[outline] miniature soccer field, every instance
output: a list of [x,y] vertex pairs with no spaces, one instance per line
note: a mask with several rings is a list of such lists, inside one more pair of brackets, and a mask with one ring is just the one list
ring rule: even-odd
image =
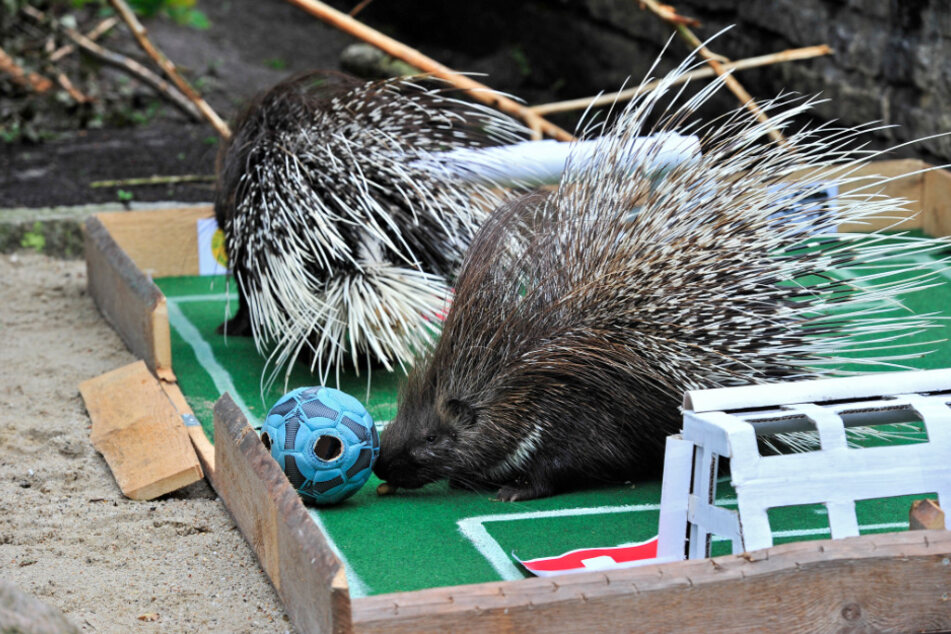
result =
[[[660,493],[660,479],[560,495],[552,498],[514,503],[495,502],[492,493],[451,490],[446,483],[436,483],[415,491],[402,490],[382,498],[375,493],[379,481],[375,476],[357,493],[337,506],[311,509],[311,515],[329,537],[347,569],[351,597],[460,584],[515,579],[528,575],[511,556],[526,559],[558,555],[569,550],[637,543],[656,536]],[[180,387],[211,439],[213,404],[227,390],[255,427],[284,392],[283,373],[270,391],[261,394],[265,360],[257,353],[251,338],[218,336],[214,330],[237,305],[232,284],[230,302],[225,277],[212,276],[156,279],[167,299],[172,338],[173,365]],[[380,428],[396,414],[398,384],[403,374],[373,370],[368,394],[367,375],[343,374],[339,387],[363,402]],[[828,523],[823,505],[771,509],[770,518],[776,543],[829,537]],[[909,507],[914,497],[859,501],[857,511],[862,534],[907,529]],[[916,335],[917,341],[936,341],[929,356],[902,361],[908,366],[925,369],[951,366],[951,343],[951,323]],[[951,273],[942,273],[942,285],[906,298],[905,305],[914,313],[951,314]],[[302,367],[296,367],[286,389],[315,384],[315,379]],[[726,478],[721,478],[717,502],[729,508],[734,497]],[[896,442],[915,441],[919,435],[905,429],[896,433]],[[729,553],[728,541],[714,541],[713,554]]]

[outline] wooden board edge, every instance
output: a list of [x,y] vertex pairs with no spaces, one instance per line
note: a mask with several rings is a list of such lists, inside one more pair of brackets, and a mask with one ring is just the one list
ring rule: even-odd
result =
[[214,447],[208,438],[200,423],[195,416],[176,382],[162,379],[160,382],[164,391],[173,405],[179,413],[204,472],[212,487],[216,488],[215,483],[216,476]]
[[[852,172],[849,167],[849,177],[859,179],[842,187],[840,193],[848,193],[857,188],[862,188],[865,194],[880,194],[906,200],[906,205],[902,208],[892,210],[885,216],[873,216],[859,221],[844,223],[838,227],[840,232],[860,232],[864,233],[881,230],[905,230],[922,228],[924,221],[924,171],[930,166],[919,159],[896,159],[890,160],[873,161]],[[888,180],[879,184],[872,184],[881,179]]]
[[127,497],[137,500],[151,500],[196,482],[204,476],[199,460],[185,431],[180,425],[178,412],[168,400],[158,381],[143,362],[139,360],[79,383],[79,390],[92,422],[90,437],[92,444],[107,462],[120,489]]
[[[161,359],[165,352],[156,352],[153,328],[155,307],[165,298],[152,280],[140,271],[135,264],[112,237],[106,228],[94,214],[88,218],[84,226],[84,241],[87,270],[87,288],[99,311],[135,356],[145,361],[150,370],[157,372],[156,360]],[[170,348],[167,353],[170,368]]]
[[163,293],[160,291],[151,315],[152,348],[155,356],[155,373],[159,379],[166,381],[176,381],[172,368],[171,338],[167,302]]
[[925,174],[925,183],[923,197],[923,229],[929,236],[940,237],[951,235],[951,172],[945,169],[935,169]]
[[[210,218],[214,216],[213,206],[208,203],[170,208],[142,210],[131,212],[100,212],[97,216],[117,242],[136,264],[143,273],[156,277],[195,275],[199,273],[197,221],[203,218]],[[163,240],[154,239],[157,234],[162,236]]]
[[299,631],[347,632],[351,630],[350,597],[341,563],[331,549],[325,537],[310,516],[300,498],[229,395],[225,393],[216,403],[214,410],[215,487],[281,598],[292,622]]
[[951,626],[951,602],[947,601],[951,533],[944,531],[916,531],[872,535],[843,539],[791,543],[751,553],[617,570],[397,593],[360,598],[353,601],[353,627],[356,632],[489,631],[611,631],[620,626],[638,631],[827,631],[847,629],[851,631],[947,631]]

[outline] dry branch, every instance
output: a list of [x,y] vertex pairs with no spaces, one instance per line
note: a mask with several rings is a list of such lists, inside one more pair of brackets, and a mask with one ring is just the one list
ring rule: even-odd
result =
[[[711,67],[718,76],[722,76],[725,84],[746,108],[750,110],[758,120],[765,125],[769,125],[768,117],[763,112],[752,97],[739,82],[724,69],[723,57],[715,54],[705,47],[699,39],[687,26],[688,20],[679,15],[669,6],[661,5],[655,0],[639,0],[642,7],[646,7],[656,15],[673,26],[682,39],[688,42]],[[775,128],[770,128],[768,134],[776,142],[783,143],[785,140],[781,132]]]
[[61,72],[57,72],[57,81],[62,88],[78,103],[85,103],[91,101],[91,98],[86,95],[74,86],[67,76]]
[[[118,22],[118,17],[112,16],[102,21],[94,28],[85,35],[91,42],[96,40],[115,26]],[[76,50],[76,44],[67,44],[57,49],[50,55],[49,60],[54,63]]]
[[569,141],[575,139],[571,134],[541,117],[525,106],[495,92],[485,85],[456,72],[415,50],[367,26],[347,15],[317,0],[286,0],[290,3],[306,11],[312,15],[339,29],[376,46],[395,58],[401,59],[424,72],[440,78],[465,91],[475,99],[521,119],[538,135],[543,133],[562,141]]
[[[641,94],[654,90],[661,82],[657,80],[629,89],[609,94],[575,99],[533,106],[529,109],[541,115],[604,106],[632,99]],[[775,64],[784,62],[807,59],[832,53],[832,49],[826,45],[808,47],[793,49],[771,54],[744,59],[724,64],[723,68],[728,72]],[[677,78],[673,85],[715,76],[716,72],[711,68],[702,68],[687,72]]]
[[92,41],[74,29],[64,29],[65,34],[78,45],[84,51],[103,62],[109,64],[127,72],[153,88],[187,115],[198,121],[202,121],[202,115],[191,101],[187,99],[182,95],[170,84],[137,61],[104,48]]
[[111,180],[102,180],[90,182],[89,187],[94,188],[109,187],[140,186],[166,184],[186,183],[193,182],[214,182],[216,178],[214,175],[186,174],[185,175],[163,176],[157,176]]
[[38,93],[43,93],[48,91],[53,85],[49,79],[36,73],[24,70],[19,64],[0,47],[0,71],[7,74],[17,83]]
[[228,139],[231,135],[230,129],[211,107],[180,74],[175,66],[162,52],[157,49],[148,37],[147,31],[127,5],[124,0],[110,0],[110,2],[124,20],[143,49],[162,69],[184,95],[212,125],[224,139]]

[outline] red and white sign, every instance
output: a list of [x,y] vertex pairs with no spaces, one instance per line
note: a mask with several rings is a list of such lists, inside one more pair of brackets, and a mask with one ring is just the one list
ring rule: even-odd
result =
[[657,558],[657,536],[641,543],[611,547],[578,549],[553,557],[539,558],[523,561],[512,555],[520,564],[535,575],[544,577],[568,573],[619,569],[660,562]]

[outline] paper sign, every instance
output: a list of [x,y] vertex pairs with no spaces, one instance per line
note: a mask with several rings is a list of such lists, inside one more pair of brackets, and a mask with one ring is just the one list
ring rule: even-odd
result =
[[197,220],[198,254],[199,258],[199,275],[222,275],[228,272],[227,266],[228,262],[224,244],[224,234],[218,227],[215,218],[206,218]]
[[620,569],[666,561],[657,558],[657,536],[646,541],[634,544],[610,547],[578,549],[553,557],[531,559],[523,561],[512,555],[522,566],[537,576],[546,577],[560,574],[582,572]]

